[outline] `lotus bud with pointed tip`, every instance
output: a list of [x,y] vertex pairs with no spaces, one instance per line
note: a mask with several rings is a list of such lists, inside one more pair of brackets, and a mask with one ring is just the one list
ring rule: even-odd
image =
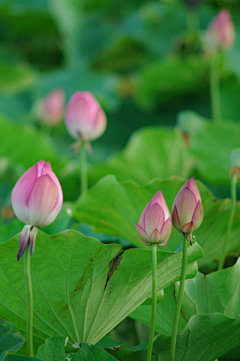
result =
[[191,233],[201,225],[203,218],[203,209],[200,194],[196,184],[194,178],[192,177],[184,184],[178,193],[174,201],[172,215],[172,222],[174,227],[180,232],[187,234]]
[[73,94],[67,106],[65,121],[67,129],[69,133],[74,139],[86,141],[90,141],[95,139],[101,136],[104,132],[106,128],[106,116],[100,105],[91,93],[87,91],[82,92],[78,91]]
[[37,232],[37,227],[47,226],[54,221],[61,209],[63,201],[63,195],[61,186],[58,179],[51,169],[50,162],[46,163],[42,160],[33,166],[24,173],[17,182],[13,189],[11,197],[13,210],[18,219],[24,223],[25,225],[22,231],[20,239],[20,246],[17,258],[20,259],[27,246],[28,242],[30,242],[30,253],[33,254]]
[[159,247],[166,245],[170,236],[172,226],[170,213],[164,198],[160,189],[144,209],[140,218],[139,224],[136,224],[137,232],[141,238],[142,242],[148,245],[154,244],[158,244]]
[[233,44],[235,39],[235,34],[234,25],[231,18],[230,13],[226,10],[222,10],[210,23],[208,27],[207,40],[212,47],[216,49],[226,49],[230,48]]

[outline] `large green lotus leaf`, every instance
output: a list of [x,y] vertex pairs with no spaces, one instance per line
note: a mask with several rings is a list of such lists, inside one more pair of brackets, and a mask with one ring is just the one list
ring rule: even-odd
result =
[[[151,293],[151,249],[129,249],[123,253],[121,246],[113,244],[105,245],[95,239],[86,237],[75,231],[66,231],[54,236],[48,236],[39,230],[34,254],[31,258],[34,300],[34,347],[44,343],[45,338],[56,336],[69,337],[69,345],[82,341],[88,343],[96,343],[130,313],[149,297]],[[25,334],[26,326],[26,293],[23,268],[24,264],[23,259],[17,262],[16,257],[19,245],[19,235],[0,245],[0,316],[17,323],[22,334]],[[158,289],[162,289],[179,280],[181,265],[181,254],[158,251]],[[197,272],[196,259],[203,257],[201,249],[196,242],[192,247],[188,247],[188,277],[194,277]]]
[[114,174],[119,181],[134,180],[140,184],[145,184],[155,178],[165,178],[174,175],[186,177],[188,176],[192,167],[192,160],[186,150],[183,138],[179,132],[174,128],[148,127],[136,131],[131,137],[129,142],[123,151],[109,160],[106,164],[95,166],[90,172],[90,179],[92,183],[109,174]]
[[[106,176],[79,199],[74,216],[81,221],[95,226],[99,231],[120,236],[128,240],[134,245],[138,247],[145,247],[141,241],[135,227],[135,223],[139,221],[140,216],[144,208],[158,190],[162,189],[164,196],[170,210],[174,200],[184,181],[177,177],[172,177],[164,180],[156,179],[144,186],[140,186],[131,181],[119,183],[114,176]],[[231,204],[231,200],[227,199],[223,200],[219,200],[215,199],[208,189],[199,182],[197,182],[201,194],[204,211],[204,219],[202,225],[194,233],[200,245],[203,249],[205,257],[199,261],[199,265],[201,266],[216,258],[220,257],[225,239]],[[236,203],[236,209],[232,231],[228,248],[228,252],[240,249],[240,230],[239,226],[240,218],[240,204]],[[163,249],[174,251],[182,244],[182,235],[174,229],[168,243]]]
[[25,341],[25,338],[21,335],[20,334],[16,325],[10,322],[0,319],[0,361],[1,361],[5,360],[7,355],[7,351],[12,351],[17,350],[22,347]]
[[[107,336],[106,336],[96,345],[105,349],[118,360],[131,361],[145,361],[147,356],[148,342],[144,342],[136,346],[131,346],[123,342],[116,341]],[[157,361],[157,355],[153,355],[152,357],[152,361]]]
[[[107,176],[102,179],[85,194],[81,196],[76,206],[76,209],[73,215],[82,222],[96,226],[97,230],[104,233],[108,233],[120,236],[128,240],[135,246],[143,248],[147,248],[140,239],[136,229],[135,224],[139,221],[141,213],[146,205],[160,188],[162,190],[166,201],[170,209],[171,209],[175,196],[183,183],[182,180],[176,177],[168,180],[156,180],[145,186],[140,186],[131,181],[122,183],[118,182],[114,176]],[[182,236],[173,230],[174,235],[174,239],[171,238],[168,244],[164,249],[175,251],[182,242]]]
[[[190,318],[195,315],[205,314],[220,313],[230,318],[235,318],[240,316],[240,281],[239,277],[240,271],[240,258],[234,266],[224,270],[212,273],[206,276],[200,273],[193,279],[189,280],[186,280],[185,289],[181,311],[178,330],[179,334],[183,330]],[[164,298],[162,302],[157,304],[156,328],[156,332],[164,334],[171,335],[172,330],[173,318],[176,305],[176,301],[179,287],[179,283],[175,283],[164,290]],[[149,326],[151,317],[151,306],[145,305],[141,305],[129,316],[140,321]]]
[[[196,315],[192,317],[185,328],[177,338],[175,361],[213,361],[217,359],[240,345],[240,315],[235,319],[231,319],[219,313],[208,315]],[[154,342],[153,350],[158,353],[161,361],[169,361],[170,339],[170,335],[167,343],[166,336],[160,335],[158,339]]]
[[52,337],[46,340],[44,345],[42,345],[38,348],[38,352],[37,355],[39,359],[49,361],[56,361],[54,360],[61,361],[66,361],[65,351],[64,348],[65,342],[65,338],[60,336],[55,336],[57,337]]
[[[25,356],[23,355],[15,355],[15,354],[13,355],[9,354],[4,361],[43,361],[43,360],[38,358]],[[61,361],[60,359],[59,361]]]
[[[175,286],[171,285],[164,290],[164,296],[163,300],[159,303],[157,305],[156,319],[156,323],[155,330],[160,334],[171,335],[175,309],[176,305],[176,295]],[[149,326],[150,326],[151,314],[151,305],[141,305],[129,315],[130,317],[139,321]],[[183,314],[181,314],[179,319],[178,332],[179,334],[183,330],[187,323],[188,319],[187,320]]]
[[69,354],[69,358],[73,361],[116,361],[116,358],[109,354],[108,352],[101,348],[95,345],[90,345],[83,343],[81,343],[81,350],[74,354]]
[[231,167],[230,154],[232,149],[240,147],[240,124],[238,123],[229,122],[213,123],[204,121],[198,128],[196,133],[191,137],[190,144],[190,152],[194,157],[196,161],[196,166],[198,173],[204,180],[213,184],[229,184],[229,172]]
[[141,72],[139,76],[139,81],[135,90],[135,96],[139,106],[146,108],[152,108],[164,103],[172,104],[174,98],[178,99],[182,96],[186,96],[188,94],[199,94],[199,87],[206,87],[206,82],[205,77],[208,72],[209,62],[206,58],[202,58],[198,56],[189,56],[183,59],[177,58],[168,58],[163,61],[161,60],[147,65]]
[[49,137],[41,133],[33,128],[33,126],[27,126],[20,124],[20,125],[0,117],[0,157],[7,155],[10,159],[22,164],[27,168],[31,167],[34,164],[42,159],[49,161],[55,164],[60,163],[57,160],[57,155],[54,146]]

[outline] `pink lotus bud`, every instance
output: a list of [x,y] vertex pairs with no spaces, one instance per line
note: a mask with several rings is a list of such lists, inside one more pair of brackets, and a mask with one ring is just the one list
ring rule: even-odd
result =
[[160,246],[166,245],[170,236],[171,232],[172,225],[171,220],[170,213],[164,198],[160,189],[144,209],[140,218],[139,224],[136,224],[137,231],[142,240],[144,244],[150,245],[156,242]]
[[83,92],[77,90],[71,98],[67,106],[65,121],[67,129],[71,136],[76,139],[81,139],[85,141],[94,140],[102,135],[106,128],[106,116],[104,112],[97,101],[91,93],[87,91]]
[[174,201],[172,215],[172,222],[174,227],[180,232],[187,234],[191,233],[201,225],[203,218],[203,209],[199,192],[195,182],[194,178],[192,177],[184,184],[178,193]]
[[235,34],[234,25],[231,19],[229,12],[226,10],[222,10],[210,23],[208,27],[208,33],[207,37],[210,44],[213,48],[227,49],[231,47],[233,45],[235,38]]
[[65,101],[65,97],[64,93],[61,89],[57,89],[52,92],[45,98],[42,100],[39,106],[38,113],[38,117],[50,125],[55,125],[60,123],[63,118],[64,113]]
[[24,173],[17,182],[13,189],[11,197],[12,201],[12,206],[15,214],[19,220],[26,224],[21,234],[20,241],[20,248],[18,254],[18,261],[22,255],[29,241],[30,241],[30,250],[32,255],[34,248],[35,240],[37,233],[37,227],[47,226],[54,221],[61,209],[63,201],[63,196],[62,189],[57,177],[52,171],[50,163],[46,163],[42,160],[33,166]]

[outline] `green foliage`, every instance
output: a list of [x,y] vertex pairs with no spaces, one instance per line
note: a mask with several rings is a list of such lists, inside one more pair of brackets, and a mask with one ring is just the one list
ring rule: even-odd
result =
[[[239,341],[240,303],[239,283],[240,259],[236,265],[230,268],[204,276],[200,272],[193,280],[186,280],[185,289],[178,330],[178,343],[176,356],[176,360],[190,361],[193,354],[197,354],[200,360],[209,361],[214,360],[240,345]],[[154,351],[160,354],[161,359],[166,360],[168,359],[169,346],[164,335],[171,335],[174,311],[178,292],[179,284],[177,283],[165,289],[163,301],[157,305],[156,331],[160,334],[159,338],[155,341]],[[150,326],[151,310],[151,306],[141,305],[130,316]]]
[[142,129],[134,133],[125,149],[113,158],[109,160],[107,164],[99,165],[95,166],[90,173],[90,179],[95,182],[95,181],[108,174],[115,174],[119,181],[131,180],[135,180],[137,183],[144,184],[155,178],[163,178],[175,175],[187,177],[192,169],[192,160],[188,153],[182,136],[177,130],[169,128],[149,127],[148,128]]
[[10,64],[6,62],[0,61],[0,71],[1,75],[0,84],[0,92],[10,93],[14,93],[28,89],[33,86],[36,80],[36,75],[33,70],[29,67],[25,65],[22,65]]
[[20,355],[14,355],[10,354],[6,357],[5,361],[44,361],[40,359],[39,358],[31,357]]
[[208,71],[209,61],[198,56],[190,56],[185,59],[173,58],[167,59],[164,61],[158,61],[145,67],[140,74],[140,79],[136,91],[136,99],[141,106],[148,108],[156,107],[156,105],[167,103],[171,103],[176,96],[180,97],[187,94],[192,94],[194,88],[197,92],[200,87],[205,87],[205,79]]
[[24,337],[19,333],[18,329],[14,323],[8,322],[4,320],[0,320],[0,361],[6,360],[7,352],[8,351],[13,351],[17,350],[22,347],[25,341]]
[[[67,357],[73,361],[146,361],[147,346],[144,335],[151,316],[151,248],[144,245],[139,238],[135,227],[145,206],[158,190],[162,190],[170,211],[176,194],[188,177],[195,176],[201,194],[204,211],[204,221],[194,234],[196,238],[192,247],[188,247],[188,275],[179,322],[176,361],[235,361],[239,359],[240,342],[239,261],[233,267],[207,275],[197,272],[197,264],[204,273],[215,268],[224,245],[232,200],[226,199],[229,194],[230,155],[233,148],[240,148],[239,104],[240,80],[239,62],[240,48],[237,41],[230,50],[222,51],[219,73],[222,122],[212,123],[209,88],[211,51],[205,41],[205,32],[210,21],[220,8],[231,8],[237,39],[240,33],[238,1],[214,0],[201,2],[195,12],[189,12],[183,1],[131,0],[124,2],[112,0],[0,0],[0,109],[0,318],[0,361],[65,361]],[[42,230],[52,236],[39,231],[34,254],[31,258],[34,300],[34,357],[26,357],[26,294],[23,259],[17,262],[16,257],[22,223],[14,218],[10,204],[12,187],[25,170],[42,159],[50,162],[62,185],[65,203],[57,219]],[[79,198],[79,159],[70,148],[71,140],[63,124],[51,127],[40,123],[34,124],[32,106],[56,88],[63,89],[67,101],[76,90],[92,91],[107,113],[108,125],[106,134],[93,145],[94,154],[88,154],[89,191]],[[180,277],[182,235],[173,229],[169,242],[164,249],[158,249],[158,295],[162,300],[157,306],[156,337],[151,361],[168,361],[170,339]],[[238,201],[227,251],[227,265],[234,261],[240,252],[240,204]],[[124,336],[117,326],[122,320],[124,324]],[[114,329],[112,335],[117,341],[105,336]],[[136,341],[137,347],[126,344]],[[211,189],[212,193],[201,182],[206,183]],[[70,229],[83,231],[84,235]]]
[[1,129],[0,138],[0,156],[4,156],[7,154],[9,158],[24,165],[27,169],[42,159],[52,162],[57,166],[57,156],[56,151],[54,145],[49,137],[45,134],[38,131],[29,125],[23,126],[22,124],[18,124],[9,121],[3,118],[0,118],[0,125]]
[[80,351],[74,354],[70,354],[71,360],[74,361],[83,361],[87,359],[89,361],[116,361],[116,358],[107,353],[107,352],[99,347],[94,345],[90,345],[83,343],[81,343],[81,347]]
[[[170,210],[176,196],[184,181],[177,177],[160,180],[156,179],[144,186],[140,186],[131,181],[120,183],[112,176],[107,176],[101,180],[85,194],[78,201],[74,215],[78,219],[84,222],[95,226],[98,231],[112,234],[120,236],[128,240],[134,245],[141,248],[146,246],[141,241],[138,235],[135,227],[145,206],[158,190],[162,189],[165,198]],[[222,249],[224,243],[231,204],[230,199],[220,200],[215,199],[206,187],[199,183],[199,187],[202,199],[204,211],[204,220],[201,226],[195,233],[197,240],[203,249],[205,256],[202,260],[199,260],[199,265],[201,266],[215,259],[221,255]],[[231,237],[228,248],[228,252],[239,249],[239,238],[240,204],[237,202]],[[174,228],[168,244],[163,249],[174,251],[182,244],[182,236]]]
[[213,184],[229,184],[229,171],[231,167],[230,158],[231,149],[240,147],[240,125],[232,122],[222,122],[219,124],[215,124],[208,122],[203,122],[194,135],[191,140],[190,151],[196,160],[198,175],[207,182],[211,182]]
[[[240,295],[239,291],[240,283],[239,279],[240,265],[240,260],[233,267],[217,272],[210,274],[206,276],[200,273],[192,280],[186,280],[185,289],[178,331],[181,332],[185,327],[192,316],[207,314],[220,313],[232,319],[237,318],[240,314]],[[157,309],[156,330],[158,333],[171,335],[171,331],[175,306],[178,292],[179,285],[175,284],[164,290],[164,298],[162,302],[158,304]],[[150,326],[151,307],[146,305],[140,305],[130,316]]]
[[[192,317],[186,327],[178,337],[175,358],[176,361],[193,361],[193,355],[197,355],[197,360],[202,361],[213,361],[240,345],[240,316],[233,320],[221,314],[216,313],[209,315],[197,315]],[[170,336],[167,345],[167,341],[166,337],[161,338],[161,335],[156,341],[154,345],[154,352],[158,353],[161,360],[165,361],[169,360],[169,352]]]
[[[66,231],[55,236],[48,236],[39,231],[36,243],[36,249],[32,258],[32,270],[34,301],[34,342],[35,348],[44,342],[45,338],[58,335],[69,338],[69,345],[78,342],[96,343],[130,313],[151,295],[151,250],[135,249],[129,249],[122,254],[121,246],[112,244],[104,245],[95,239],[88,238],[77,232],[71,231]],[[0,314],[17,323],[21,332],[25,335],[26,325],[26,293],[24,285],[23,268],[23,259],[17,264],[16,257],[19,244],[19,236],[1,245],[1,260],[0,287],[5,293],[1,294],[0,305]],[[168,252],[158,251],[158,289],[162,289],[179,279],[181,266],[181,255]],[[188,251],[188,277],[195,277],[197,270],[195,261],[203,256],[201,248],[195,243]]]
[[[109,337],[106,337],[97,344],[104,348],[112,355],[118,360],[122,360],[129,361],[131,360],[136,361],[144,361],[146,360],[147,352],[147,342],[145,342],[137,346],[130,346],[123,342],[119,343],[120,342],[115,341]],[[156,356],[155,354],[152,359],[153,361],[157,361]]]
[[52,361],[58,360],[59,361],[65,361],[66,359],[64,348],[65,341],[64,337],[56,336],[57,337],[52,337],[46,340],[44,345],[42,345],[38,348],[38,352],[37,355],[41,360]]

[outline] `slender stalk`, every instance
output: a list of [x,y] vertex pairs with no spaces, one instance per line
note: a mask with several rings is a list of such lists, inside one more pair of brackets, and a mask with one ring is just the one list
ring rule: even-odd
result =
[[83,195],[87,190],[88,188],[88,184],[87,167],[87,152],[86,147],[84,142],[82,143],[81,152],[80,150],[81,154],[81,189]]
[[[182,254],[182,265],[181,272],[180,285],[178,297],[174,317],[172,332],[171,344],[170,355],[170,361],[174,361],[175,355],[176,346],[177,334],[179,319],[182,303],[182,301],[184,293],[184,288],[186,272],[187,264],[187,248],[188,246],[186,237],[184,236]],[[188,237],[192,237],[191,233]]]
[[221,257],[218,266],[218,270],[220,270],[223,268],[225,259],[225,256],[231,233],[231,232],[233,221],[235,210],[236,201],[237,195],[236,196],[237,190],[237,177],[236,173],[232,175],[231,182],[231,192],[232,204],[230,213],[229,218],[228,224],[227,233],[224,244]]
[[148,347],[147,357],[147,361],[151,361],[153,344],[153,341],[155,329],[156,314],[157,302],[157,244],[152,244],[151,249],[152,247],[152,311],[150,329]]
[[212,117],[214,122],[220,122],[221,120],[221,106],[220,89],[219,68],[219,62],[218,53],[214,53],[211,57],[210,79],[211,102],[212,110]]
[[30,256],[30,243],[28,243],[27,247],[24,254],[24,271],[26,284],[27,296],[27,348],[28,356],[33,356],[33,301],[32,282],[31,277]]

